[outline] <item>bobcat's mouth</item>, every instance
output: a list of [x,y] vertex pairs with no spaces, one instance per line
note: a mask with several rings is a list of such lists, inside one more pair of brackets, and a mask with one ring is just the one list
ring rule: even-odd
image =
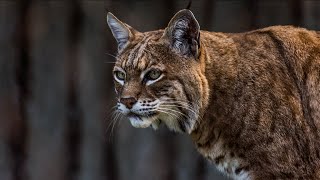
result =
[[156,119],[157,113],[150,113],[147,115],[141,115],[134,113],[130,112],[127,116],[129,118],[131,125],[137,128],[146,128],[150,126]]
[[135,113],[130,112],[127,116],[130,120],[130,118],[135,118],[142,121],[141,116]]

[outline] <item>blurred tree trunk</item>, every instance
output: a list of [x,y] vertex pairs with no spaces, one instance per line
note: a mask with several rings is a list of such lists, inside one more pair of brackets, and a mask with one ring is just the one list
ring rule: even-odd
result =
[[316,0],[311,1],[311,0],[309,1],[303,1],[303,11],[302,9],[303,17],[303,25],[308,28],[315,30],[320,31],[320,2]]
[[247,1],[246,5],[247,5],[250,17],[250,28],[252,29],[256,29],[257,27],[257,21],[258,5],[258,1],[260,0],[245,0]]
[[298,26],[302,26],[303,24],[303,1],[301,0],[290,0],[290,2],[291,6],[290,6],[292,13],[293,25]]
[[29,19],[30,29],[28,29],[30,38],[30,63],[31,73],[30,90],[31,94],[28,104],[28,125],[29,129],[28,150],[28,161],[27,161],[29,177],[32,180],[61,180],[68,179],[67,174],[66,139],[66,108],[67,93],[66,76],[66,65],[68,55],[67,46],[68,42],[67,31],[67,22],[69,15],[69,7],[67,3],[63,1],[51,1],[47,2],[39,1],[34,1],[29,12]]
[[[113,140],[118,124],[114,124],[114,111],[113,107],[115,107],[116,103],[116,97],[114,89],[113,80],[113,76],[112,72],[114,64],[116,60],[114,56],[116,55],[117,47],[114,39],[110,31],[105,18],[105,20],[103,23],[105,30],[103,33],[106,41],[105,58],[103,58],[103,66],[105,70],[106,75],[105,76],[107,80],[104,84],[106,88],[104,99],[109,103],[105,111],[106,113],[106,117],[104,125],[105,131],[105,139],[106,149],[105,156],[106,166],[104,166],[105,170],[107,173],[107,179],[118,180],[119,175],[118,164],[116,154],[117,149]],[[113,12],[112,5],[115,2],[112,0],[107,0],[105,4],[105,13],[109,12],[109,11]]]
[[21,118],[19,112],[18,95],[18,91],[17,87],[15,83],[16,76],[15,75],[15,68],[17,61],[18,55],[18,51],[16,45],[17,36],[16,31],[18,20],[18,4],[15,2],[0,2],[0,28],[0,51],[0,180],[14,180],[14,155],[10,146],[13,142],[18,140],[18,135],[21,128],[19,125]]
[[83,13],[83,28],[81,32],[81,39],[78,48],[79,70],[79,80],[78,84],[80,104],[82,115],[82,138],[80,150],[80,173],[78,179],[81,180],[86,180],[90,179],[99,180],[106,179],[106,175],[111,176],[108,171],[108,169],[104,169],[106,163],[112,163],[110,162],[105,162],[106,153],[106,144],[104,134],[106,128],[104,122],[106,119],[106,112],[109,111],[108,106],[108,94],[107,90],[111,84],[109,80],[111,75],[110,69],[105,66],[106,52],[106,11],[103,1],[82,1],[81,5]]
[[216,0],[203,0],[202,7],[201,9],[203,10],[202,17],[201,16],[203,24],[201,26],[202,29],[210,30],[213,29],[213,15],[215,10],[215,6]]

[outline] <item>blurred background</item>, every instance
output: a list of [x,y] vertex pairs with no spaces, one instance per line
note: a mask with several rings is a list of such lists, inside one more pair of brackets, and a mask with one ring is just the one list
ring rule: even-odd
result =
[[[125,118],[115,122],[112,118],[112,108],[115,104],[112,79],[112,68],[116,51],[116,44],[106,24],[106,14],[108,10],[115,14],[118,18],[141,31],[148,31],[165,27],[175,12],[186,7],[189,0],[71,0],[67,1],[49,0],[0,0],[0,180],[141,180],[195,180],[226,179],[219,173],[197,153],[190,139],[185,135],[172,133],[163,127],[159,130],[133,128]],[[287,24],[320,30],[320,0],[194,0],[191,8],[198,20],[202,29],[213,31],[232,32],[241,32],[272,25]]]

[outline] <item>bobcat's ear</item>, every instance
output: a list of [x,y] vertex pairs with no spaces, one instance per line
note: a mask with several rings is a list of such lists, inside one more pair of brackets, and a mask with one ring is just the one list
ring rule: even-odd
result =
[[117,19],[112,13],[108,12],[107,16],[107,20],[108,26],[109,26],[112,33],[118,44],[118,50],[119,52],[125,48],[129,41],[129,40],[133,38],[135,33],[138,32],[133,29],[133,28]]
[[200,40],[200,28],[199,24],[193,14],[190,10],[184,9],[175,14],[173,18],[170,21],[167,28],[165,29],[164,36],[166,38],[170,41],[170,45],[173,50],[178,53],[185,56],[189,56],[191,55],[197,58],[198,56],[198,52],[200,45],[199,38]]

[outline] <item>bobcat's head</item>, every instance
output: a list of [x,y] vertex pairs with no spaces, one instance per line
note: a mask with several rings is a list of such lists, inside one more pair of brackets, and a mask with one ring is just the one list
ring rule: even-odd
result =
[[107,21],[112,33],[118,44],[118,53],[113,71],[115,86],[115,90],[118,96],[117,111],[128,117],[133,126],[143,128],[151,126],[156,129],[161,122],[164,122],[170,129],[181,132],[192,132],[196,125],[202,110],[206,104],[208,97],[207,81],[204,75],[204,65],[202,51],[200,45],[200,28],[198,23],[191,11],[187,10],[181,10],[172,18],[168,25],[164,30],[160,30],[148,32],[139,32],[128,25],[122,22],[109,12],[107,16]]

